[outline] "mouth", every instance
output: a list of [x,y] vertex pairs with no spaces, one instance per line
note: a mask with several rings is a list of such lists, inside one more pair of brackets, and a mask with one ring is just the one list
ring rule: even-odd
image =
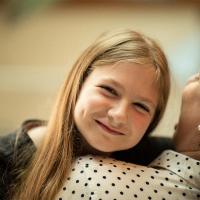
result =
[[126,135],[124,133],[120,132],[117,131],[112,129],[104,124],[96,120],[94,121],[105,131],[113,135]]

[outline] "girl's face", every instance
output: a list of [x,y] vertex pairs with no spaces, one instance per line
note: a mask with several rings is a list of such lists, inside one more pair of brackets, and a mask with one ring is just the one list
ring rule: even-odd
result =
[[128,149],[136,145],[140,141],[152,120],[158,103],[158,91],[155,82],[155,69],[150,65],[142,65],[129,62],[117,62],[116,64],[96,67],[87,78],[82,87],[75,107],[74,116],[75,122],[77,127],[90,146],[98,150],[104,152],[111,152]]

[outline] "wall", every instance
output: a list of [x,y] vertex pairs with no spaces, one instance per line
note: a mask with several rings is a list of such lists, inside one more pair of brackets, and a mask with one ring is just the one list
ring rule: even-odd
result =
[[[53,7],[30,14],[12,24],[6,20],[4,10],[0,10],[0,114],[0,133],[4,134],[17,128],[24,119],[31,118],[39,118],[48,119],[57,91],[71,65],[82,51],[102,32],[107,30],[119,28],[131,28],[143,32],[151,37],[156,38],[163,48],[168,56],[174,77],[176,76],[176,66],[173,66],[174,60],[172,59],[176,49],[188,38],[199,34],[199,11],[197,7],[193,6],[155,6],[115,5],[102,6],[100,5],[66,5],[64,6]],[[171,136],[173,132],[173,127],[178,118],[180,102],[180,89],[182,86],[177,80],[177,78],[173,78],[173,89],[166,115],[162,123],[155,134],[159,134]],[[187,66],[194,71],[199,70],[197,66]]]

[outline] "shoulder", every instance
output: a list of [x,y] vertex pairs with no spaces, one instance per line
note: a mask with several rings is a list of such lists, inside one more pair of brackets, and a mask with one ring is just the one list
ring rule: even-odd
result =
[[[90,199],[94,198],[101,199],[130,199],[134,198],[143,199],[161,199],[165,197],[167,199],[183,199],[183,194],[186,195],[186,199],[197,199],[199,192],[195,186],[191,184],[191,185],[183,179],[180,180],[180,176],[166,169],[157,169],[152,167],[148,167],[125,162],[110,158],[90,155],[79,157],[74,161],[71,172],[67,178],[62,188],[58,194],[56,199],[70,199],[77,200],[81,198]],[[178,188],[174,186],[178,184]]]
[[40,127],[35,127],[29,130],[27,133],[30,138],[33,142],[36,147],[40,146],[40,145],[42,142],[45,135],[46,130],[46,126],[38,126]]
[[36,150],[36,146],[32,138],[29,136],[28,131],[35,127],[40,126],[44,123],[43,122],[39,120],[27,120],[20,125],[20,127],[11,133],[5,135],[0,137],[0,178],[1,176],[0,183],[0,199],[7,199],[10,189],[11,186],[15,184],[18,180],[17,178],[20,172],[21,171],[25,168],[31,159],[32,156]]

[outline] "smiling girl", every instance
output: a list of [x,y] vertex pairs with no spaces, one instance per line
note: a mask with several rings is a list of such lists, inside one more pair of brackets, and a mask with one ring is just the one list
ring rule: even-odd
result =
[[90,153],[95,154],[112,154],[113,152],[132,148],[137,144],[157,126],[164,112],[168,98],[170,85],[169,71],[167,61],[163,52],[153,40],[137,32],[130,30],[123,30],[106,33],[102,35],[90,46],[86,49],[74,65],[71,70],[62,87],[53,111],[47,126],[40,134],[44,134],[44,138],[34,154],[26,171],[19,175],[20,179],[20,184],[16,187],[14,199],[27,200],[54,199],[65,181],[71,170],[72,164],[77,156]]
[[154,116],[158,101],[158,88],[155,80],[156,76],[154,67],[149,64],[143,65],[137,64],[130,61],[120,61],[114,64],[107,65],[97,68],[91,73],[83,85],[74,110],[74,117],[77,128],[89,144],[96,149],[103,152],[111,152],[128,149],[136,145],[144,135]]

